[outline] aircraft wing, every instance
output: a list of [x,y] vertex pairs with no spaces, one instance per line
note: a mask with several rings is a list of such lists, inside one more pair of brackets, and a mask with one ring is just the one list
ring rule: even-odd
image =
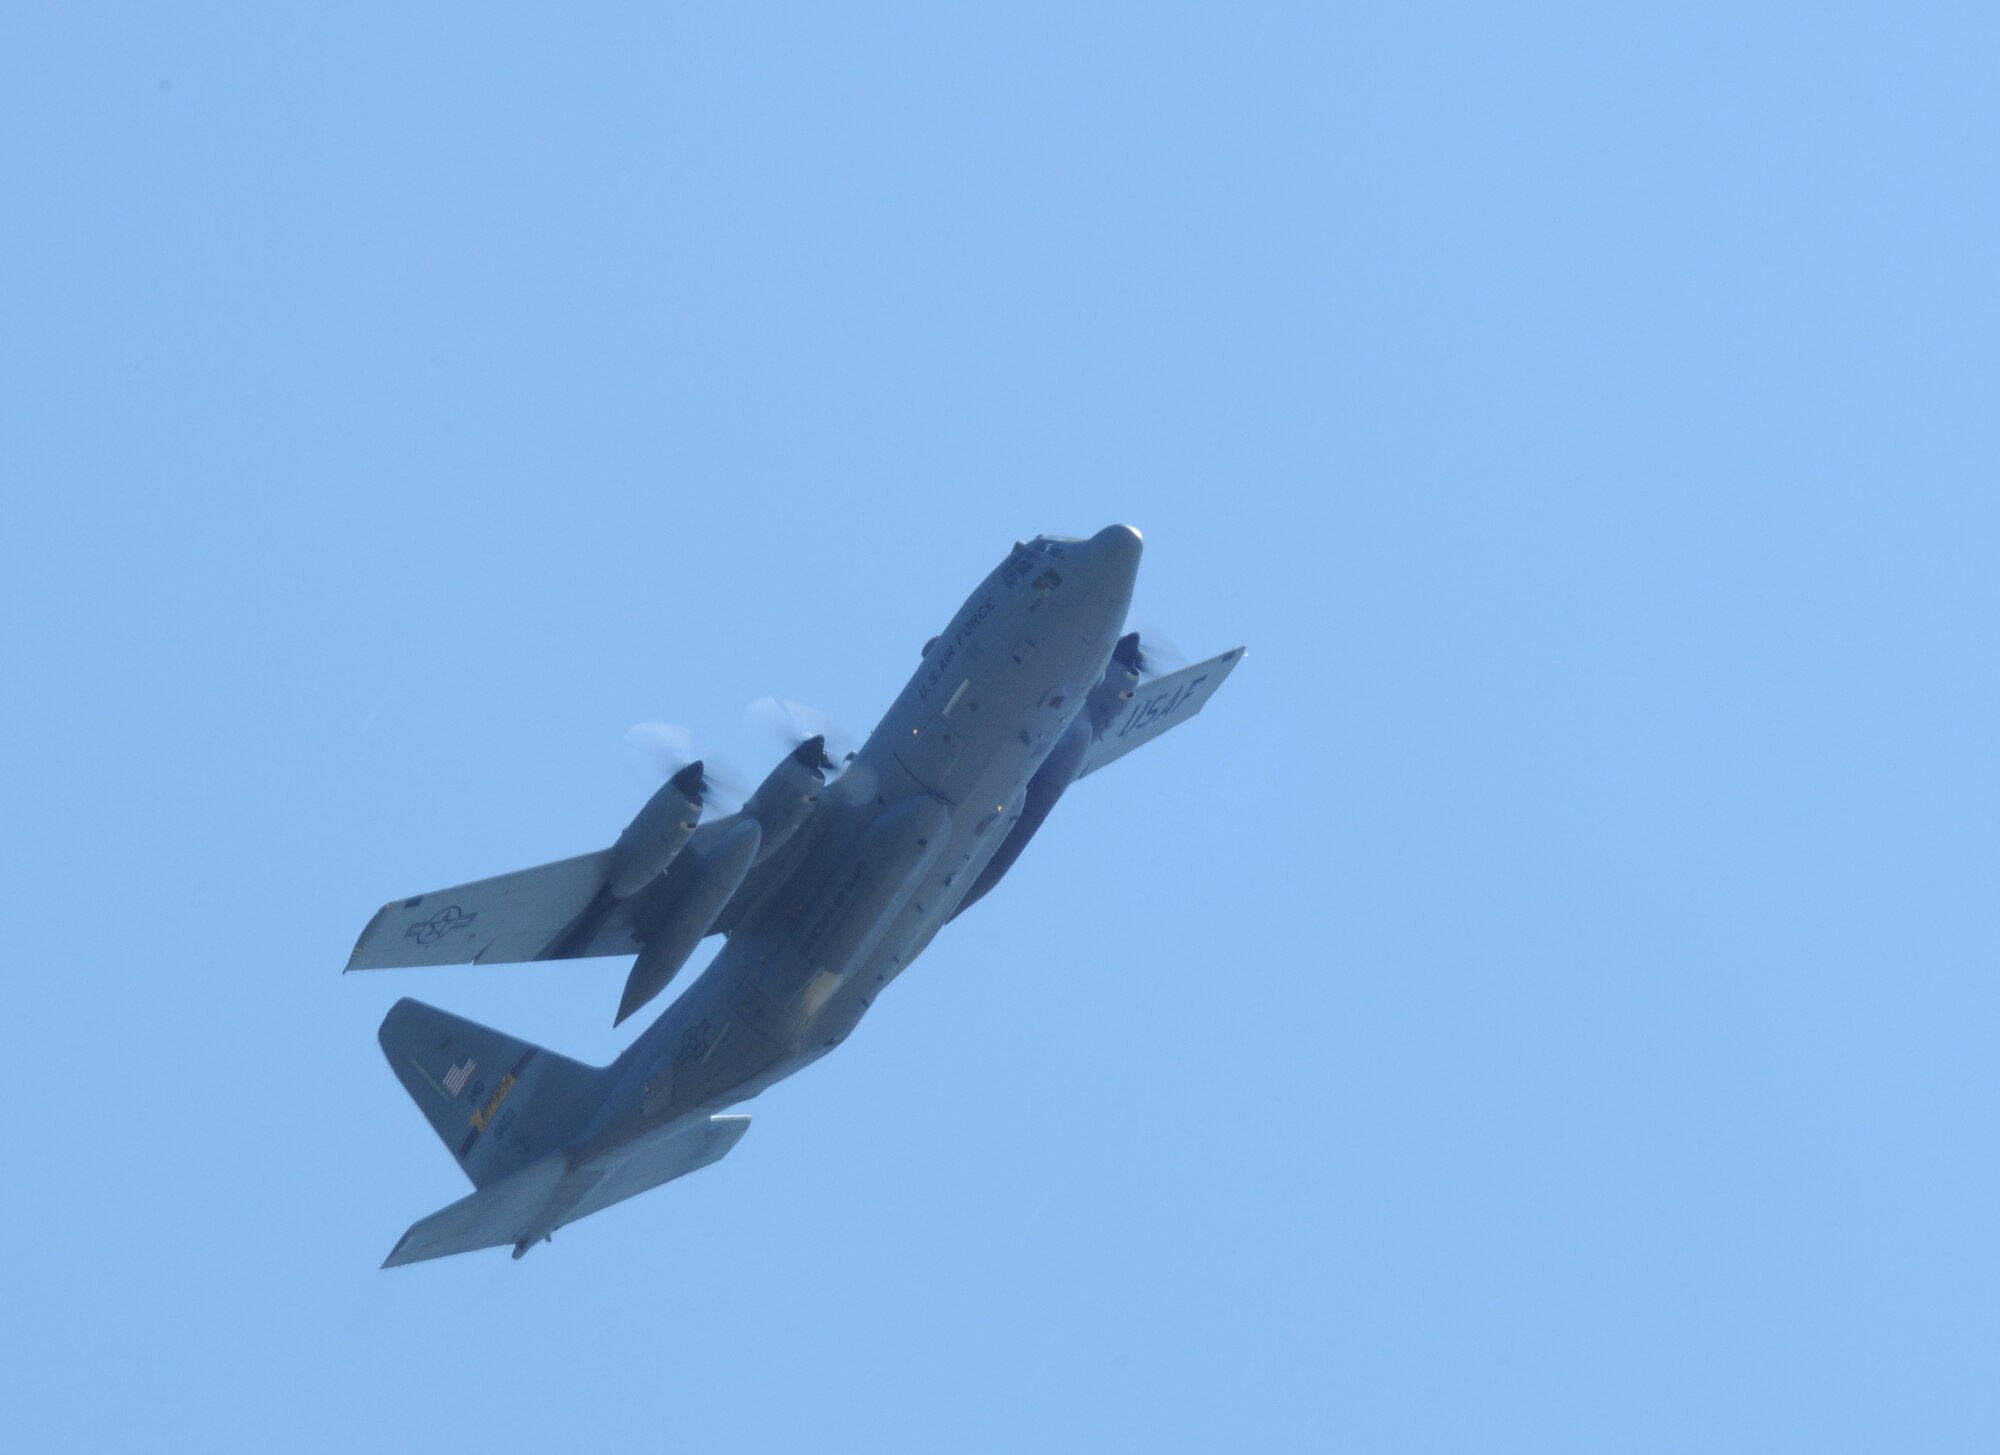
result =
[[[384,905],[363,930],[348,961],[347,970],[535,960],[591,907],[609,875],[612,850],[605,850],[419,895]],[[625,923],[602,949],[593,943],[573,954],[635,953],[639,947]]]
[[[638,926],[651,922],[674,898],[664,874],[626,900],[615,900],[606,887],[614,850],[598,851],[384,904],[362,931],[345,969],[352,970],[496,963],[637,954],[643,942]],[[796,844],[788,844],[754,868],[711,927],[710,934],[732,931],[742,911],[783,868]],[[703,853],[740,820],[740,813],[702,822],[681,852]]]
[[1090,744],[1075,777],[1082,778],[1198,714],[1206,702],[1239,663],[1246,649],[1239,647],[1144,684]]

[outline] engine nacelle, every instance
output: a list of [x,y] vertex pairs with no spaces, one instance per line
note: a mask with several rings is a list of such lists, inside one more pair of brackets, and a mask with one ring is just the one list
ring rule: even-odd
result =
[[758,860],[769,856],[792,836],[813,809],[826,782],[825,770],[833,765],[826,755],[824,736],[816,736],[805,741],[777,765],[743,807],[744,816],[757,821],[763,835]]
[[638,892],[669,867],[694,831],[702,809],[702,764],[696,761],[678,772],[650,798],[617,840],[608,881],[610,893],[623,900]]
[[761,833],[758,823],[746,818],[734,824],[706,849],[682,858],[675,866],[674,879],[681,881],[672,899],[646,929],[642,948],[629,977],[614,1024],[620,1022],[660,993],[693,952],[749,872],[758,855]]

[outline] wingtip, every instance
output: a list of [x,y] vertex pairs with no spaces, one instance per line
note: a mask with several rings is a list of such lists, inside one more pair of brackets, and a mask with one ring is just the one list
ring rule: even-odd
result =
[[374,913],[357,938],[343,973],[356,968],[356,964],[376,927],[395,906],[394,901],[383,905]]

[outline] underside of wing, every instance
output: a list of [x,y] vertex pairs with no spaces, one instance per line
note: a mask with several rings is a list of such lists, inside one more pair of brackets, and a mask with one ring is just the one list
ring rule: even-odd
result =
[[590,925],[588,933],[577,935],[574,927],[599,898],[610,869],[612,851],[608,849],[429,893],[383,905],[362,932],[347,965],[348,970],[536,960],[566,935],[579,942],[567,954],[631,954],[639,948],[628,921],[617,927]]
[[[607,849],[391,902],[380,909],[363,930],[345,968],[359,970],[479,963],[485,964],[634,954],[684,900],[686,881],[744,817],[734,813],[701,823],[671,867],[625,899],[615,897],[610,886],[617,850]],[[787,865],[797,840],[754,867],[705,930],[723,934],[733,929],[742,912]]]
[[1149,681],[1133,693],[1129,700],[1120,704],[1091,743],[1075,776],[1082,778],[1198,714],[1210,696],[1232,672],[1245,652],[1240,646],[1208,660]]

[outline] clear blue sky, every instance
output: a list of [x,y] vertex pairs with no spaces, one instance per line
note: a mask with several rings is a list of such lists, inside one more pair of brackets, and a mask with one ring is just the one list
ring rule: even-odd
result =
[[[24,6],[0,47],[0,409],[8,1140],[1,1379],[10,1447],[1022,1450],[1684,1451],[2000,1449],[1996,1161],[1996,480],[1996,24],[1991,7],[941,7]],[[753,1131],[725,1164],[569,1230],[549,1249],[377,1272],[404,1227],[463,1191],[459,1174],[380,1061],[374,1025],[408,993],[593,1062],[614,1056],[621,962],[341,977],[352,938],[380,901],[608,843],[651,786],[624,731],[663,718],[760,773],[742,705],[776,691],[865,732],[963,595],[1017,537],[1122,521],[1149,539],[1136,612],[1190,655],[1248,642],[1251,658],[1200,720],[1079,789],[1001,890],[945,935],[840,1052],[752,1104]]]

